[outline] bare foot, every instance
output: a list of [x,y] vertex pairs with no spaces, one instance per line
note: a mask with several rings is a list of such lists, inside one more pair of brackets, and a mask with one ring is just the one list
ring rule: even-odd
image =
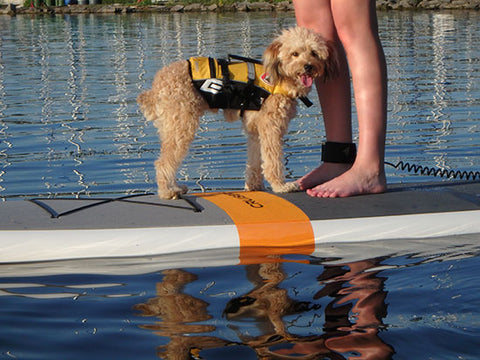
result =
[[353,166],[352,168],[341,175],[329,181],[319,185],[306,191],[309,196],[316,197],[347,197],[356,195],[380,193],[385,192],[387,188],[385,174],[384,172],[370,172],[359,166]]
[[318,167],[302,177],[296,181],[296,182],[301,190],[305,190],[309,189],[333,179],[347,171],[351,168],[352,164],[334,163],[327,162],[322,164]]

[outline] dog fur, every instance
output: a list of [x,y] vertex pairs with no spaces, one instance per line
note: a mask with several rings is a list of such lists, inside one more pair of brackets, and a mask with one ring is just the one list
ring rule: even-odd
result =
[[[318,77],[326,79],[335,75],[337,71],[337,61],[332,46],[316,33],[301,27],[295,27],[283,31],[267,48],[263,56],[263,63],[270,82],[274,85],[280,84],[288,90],[288,95],[280,94],[272,94],[263,103],[259,111],[245,111],[242,118],[243,126],[248,137],[247,153],[248,157],[245,175],[245,190],[264,190],[264,178],[269,182],[274,192],[289,192],[298,190],[298,186],[293,182],[285,182],[284,170],[283,139],[290,121],[296,114],[296,99],[305,96],[310,92],[312,80]],[[155,162],[156,175],[159,197],[166,199],[174,199],[187,192],[187,187],[176,182],[177,171],[188,151],[199,125],[200,118],[209,108],[208,104],[194,87],[189,72],[187,60],[173,63],[158,71],[154,79],[151,89],[140,94],[137,100],[146,119],[152,121],[157,128],[161,142],[160,156]],[[225,120],[232,122],[240,118],[240,110],[224,109]]]

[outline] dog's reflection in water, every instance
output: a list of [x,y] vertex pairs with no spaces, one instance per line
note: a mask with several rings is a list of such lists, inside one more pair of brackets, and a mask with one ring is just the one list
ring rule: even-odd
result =
[[[383,327],[382,318],[386,316],[385,293],[383,286],[385,279],[378,276],[378,271],[367,271],[378,266],[379,261],[374,259],[336,265],[323,266],[323,272],[317,277],[319,288],[309,301],[295,301],[281,285],[288,275],[283,271],[283,262],[272,262],[245,266],[247,278],[254,286],[251,291],[231,299],[224,305],[223,318],[227,327],[234,331],[237,339],[228,339],[219,335],[208,311],[208,303],[195,296],[184,293],[185,286],[197,280],[197,275],[184,270],[165,270],[163,279],[157,286],[157,296],[145,303],[136,305],[135,309],[140,311],[143,316],[159,317],[157,324],[141,326],[169,339],[168,344],[158,348],[158,357],[165,359],[199,359],[210,350],[231,346],[241,347],[250,354],[248,358],[275,359],[368,359],[383,360],[390,359],[395,351],[378,337],[378,332]],[[313,334],[311,328],[304,331],[309,334],[302,337],[287,318],[291,319],[293,315],[324,319],[321,333]],[[255,334],[242,327],[242,323],[251,324],[253,319],[259,334]],[[318,304],[320,300],[327,306]],[[300,286],[297,291],[302,291]]]

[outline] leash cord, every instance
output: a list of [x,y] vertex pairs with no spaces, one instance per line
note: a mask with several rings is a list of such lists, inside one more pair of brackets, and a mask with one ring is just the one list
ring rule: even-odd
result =
[[423,175],[439,177],[446,177],[454,179],[476,180],[477,178],[480,179],[480,171],[466,171],[454,170],[442,169],[414,164],[411,164],[407,162],[400,161],[396,164],[394,164],[389,162],[385,162],[385,164],[393,167],[400,170]]

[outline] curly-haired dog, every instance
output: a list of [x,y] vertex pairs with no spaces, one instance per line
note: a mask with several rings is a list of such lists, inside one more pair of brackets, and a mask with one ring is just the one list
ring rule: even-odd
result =
[[[283,139],[290,121],[296,115],[296,100],[308,94],[316,77],[330,77],[337,72],[336,59],[332,47],[319,35],[305,28],[295,27],[284,31],[268,46],[263,56],[263,66],[255,65],[255,73],[262,72],[253,82],[257,85],[266,85],[268,94],[257,100],[246,100],[252,103],[258,102],[259,109],[241,102],[235,109],[224,109],[224,116],[227,121],[233,121],[242,118],[244,128],[248,136],[248,153],[245,190],[264,190],[263,178],[269,182],[274,192],[288,192],[298,190],[297,185],[292,182],[286,183],[284,173]],[[186,154],[199,126],[199,118],[213,106],[201,93],[203,89],[210,95],[222,87],[228,86],[220,80],[206,79],[202,85],[202,89],[196,87],[192,78],[192,72],[201,65],[193,58],[188,61],[180,61],[170,64],[156,73],[151,89],[140,94],[137,100],[147,120],[153,121],[158,130],[161,141],[161,153],[155,164],[159,197],[167,199],[174,199],[187,192],[186,186],[177,184],[176,177],[177,170]],[[225,83],[236,78],[223,65],[214,63],[222,70]],[[251,93],[253,88],[248,86],[241,91]]]

